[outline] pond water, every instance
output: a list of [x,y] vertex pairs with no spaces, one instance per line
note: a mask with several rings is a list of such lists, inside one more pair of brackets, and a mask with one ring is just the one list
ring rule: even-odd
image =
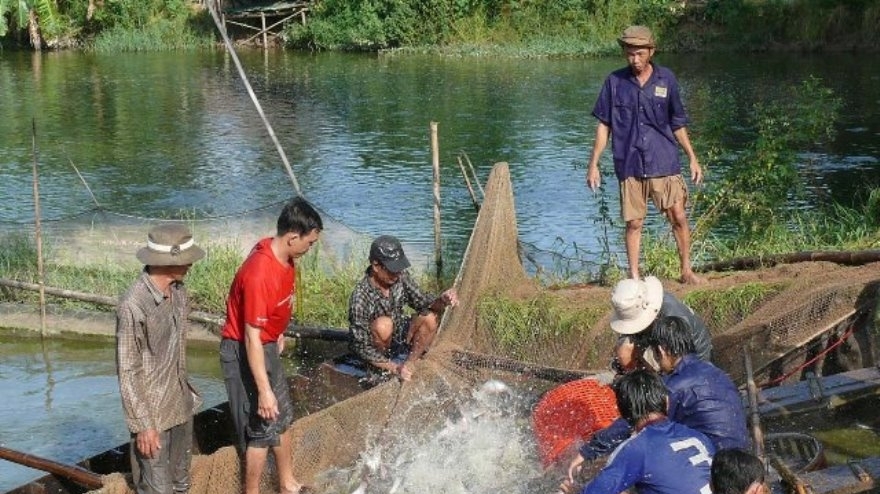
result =
[[[510,162],[521,239],[540,251],[577,252],[586,260],[597,261],[603,251],[622,252],[619,223],[606,235],[599,226],[603,201],[609,205],[608,218],[618,219],[616,182],[607,178],[605,194],[589,194],[584,182],[585,165],[596,123],[589,113],[604,76],[623,64],[621,59],[512,60],[246,51],[240,54],[247,76],[291,164],[303,193],[329,216],[368,236],[390,232],[410,242],[431,245],[433,201],[429,122],[439,122],[442,236],[450,259],[460,255],[476,215],[457,163],[465,152],[483,181],[495,161]],[[211,52],[108,55],[88,53],[0,53],[0,197],[0,227],[14,230],[32,222],[32,170],[35,140],[40,171],[43,220],[68,218],[99,203],[104,209],[138,217],[231,216],[283,200],[292,194],[292,184],[230,58],[222,51]],[[733,95],[745,113],[759,94],[767,94],[812,75],[820,77],[844,99],[845,105],[837,139],[821,153],[803,156],[813,200],[853,201],[856,186],[879,185],[878,148],[880,84],[859,57],[845,54],[826,56],[733,54],[676,56],[659,53],[657,60],[677,71],[687,97],[705,89]],[[691,107],[692,118],[697,124],[713,117],[711,101]],[[651,214],[649,227],[665,226],[657,215]],[[610,157],[606,153],[603,170],[611,175]]]
[[[72,464],[126,442],[129,436],[123,417],[115,365],[115,347],[112,340],[90,339],[45,339],[0,331],[0,415],[4,424],[0,433],[0,445],[64,463]],[[188,352],[188,363],[193,383],[204,398],[206,406],[213,406],[226,401],[226,393],[218,363],[216,349],[206,347]],[[44,475],[41,471],[0,460],[0,493]]]
[[[596,263],[604,249],[621,252],[620,230],[602,233],[600,206],[607,200],[611,217],[617,219],[616,184],[610,183],[603,194],[589,194],[584,184],[584,168],[595,124],[589,113],[602,80],[622,60],[509,60],[328,54],[314,55],[280,51],[240,53],[247,75],[290,161],[304,194],[328,216],[367,236],[390,232],[414,244],[432,243],[432,201],[429,122],[439,122],[443,238],[450,256],[460,255],[476,216],[457,164],[465,152],[482,180],[496,161],[510,162],[520,239],[542,252],[576,252]],[[39,161],[43,218],[61,223],[100,204],[104,209],[135,217],[232,216],[283,200],[292,194],[291,183],[228,55],[219,52],[106,55],[90,53],[0,53],[0,231],[18,231],[32,222],[32,163]],[[52,342],[0,338],[1,444],[63,461],[76,461],[126,440],[119,407],[112,344]],[[859,186],[879,186],[880,77],[863,58],[840,53],[833,56],[711,55],[678,56],[659,54],[658,61],[675,69],[688,95],[709,87],[733,93],[744,112],[759,95],[814,74],[833,87],[846,103],[837,137],[822,153],[804,156],[814,200],[852,201]],[[214,352],[191,356],[192,375],[208,399],[222,400],[223,392]],[[0,463],[0,492],[40,473]],[[711,105],[691,109],[697,123],[711,117]],[[603,168],[610,174],[611,163],[606,155]],[[655,214],[649,226],[663,226]]]

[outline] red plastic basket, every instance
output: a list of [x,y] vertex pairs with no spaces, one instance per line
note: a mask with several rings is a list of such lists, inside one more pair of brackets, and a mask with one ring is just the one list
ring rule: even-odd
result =
[[560,455],[577,440],[587,440],[597,431],[606,427],[619,417],[613,390],[608,386],[600,383],[594,379],[587,378],[567,383],[548,391],[537,404],[532,413],[533,427],[541,457],[545,467],[559,460]]

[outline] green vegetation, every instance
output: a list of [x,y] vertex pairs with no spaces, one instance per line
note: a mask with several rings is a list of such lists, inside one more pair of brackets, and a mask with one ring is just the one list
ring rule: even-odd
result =
[[750,314],[766,300],[785,289],[787,285],[780,283],[754,283],[747,283],[722,290],[695,290],[688,293],[682,301],[702,316],[710,331],[714,333],[728,328],[738,323],[746,316]]
[[[348,299],[355,284],[362,276],[367,263],[365,252],[343,261],[328,258],[316,246],[298,262],[297,299],[295,320],[301,324],[338,328],[347,328]],[[193,265],[186,279],[194,309],[222,316],[225,312],[225,302],[234,274],[244,259],[236,246],[225,244],[205,244],[206,257]],[[44,267],[45,285],[49,287],[116,298],[126,291],[138,274],[136,269],[105,263],[88,265],[59,263],[47,263]],[[30,283],[38,283],[36,248],[32,240],[22,235],[9,235],[0,240],[0,278]],[[38,292],[0,287],[0,301],[38,303]],[[113,310],[108,306],[47,295],[47,300],[54,305],[104,311]],[[444,287],[451,285],[451,281],[424,274],[417,280],[426,291],[437,293]]]
[[508,357],[522,359],[535,353],[536,344],[551,343],[555,340],[586,328],[590,328],[606,313],[606,308],[580,308],[572,309],[563,307],[555,298],[545,291],[540,291],[536,296],[523,300],[510,298],[506,296],[490,295],[481,298],[477,308],[480,326],[490,328],[500,349]]
[[880,0],[718,0],[695,1],[663,0],[561,0],[553,2],[482,0],[378,0],[367,2],[344,0],[325,0],[316,3],[306,25],[290,24],[287,34],[288,43],[295,47],[317,50],[363,50],[400,49],[469,56],[489,54],[507,56],[569,56],[602,54],[617,51],[614,40],[621,28],[629,24],[645,24],[654,28],[664,50],[676,51],[730,49],[741,50],[850,48],[877,46],[876,22],[880,17]]
[[[520,0],[314,0],[306,24],[289,23],[284,36],[290,46],[300,49],[370,51],[393,49],[470,56],[577,56],[616,53],[615,38],[623,26],[636,23],[653,26],[664,51],[709,50],[824,50],[865,48],[876,50],[880,36],[875,28],[880,17],[880,0],[560,0],[549,2]],[[215,43],[215,28],[200,2],[189,0],[89,0],[0,0],[0,41],[5,46],[21,46],[35,49],[81,47],[110,51],[187,49]],[[272,3],[254,0],[235,3],[239,7]]]
[[152,50],[187,49],[214,45],[214,27],[207,12],[195,3],[188,0],[116,0],[112,1],[92,0],[88,2],[67,0],[0,0],[0,43],[10,46],[28,46],[36,50],[78,47],[112,52]]

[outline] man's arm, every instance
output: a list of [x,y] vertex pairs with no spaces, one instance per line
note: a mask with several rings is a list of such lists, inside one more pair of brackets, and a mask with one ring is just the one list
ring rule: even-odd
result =
[[689,160],[689,164],[692,182],[695,184],[700,184],[703,180],[703,175],[702,170],[692,146],[689,137],[686,127],[681,127],[674,131],[674,134],[679,144],[686,154]]
[[600,186],[601,182],[601,175],[598,166],[599,160],[607,145],[610,134],[610,126],[600,121],[597,124],[594,143],[587,171],[587,184],[590,189],[594,190]]
[[267,420],[275,420],[279,414],[277,399],[272,389],[266,368],[263,350],[263,345],[260,338],[261,329],[245,323],[245,346],[249,368],[256,384],[258,395],[258,408],[257,412],[260,417]]

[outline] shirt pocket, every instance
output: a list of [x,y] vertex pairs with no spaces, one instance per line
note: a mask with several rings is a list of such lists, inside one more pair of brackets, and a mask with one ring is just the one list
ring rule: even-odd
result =
[[632,102],[619,99],[615,99],[612,115],[612,128],[627,129],[631,127],[635,121],[636,109],[636,105]]

